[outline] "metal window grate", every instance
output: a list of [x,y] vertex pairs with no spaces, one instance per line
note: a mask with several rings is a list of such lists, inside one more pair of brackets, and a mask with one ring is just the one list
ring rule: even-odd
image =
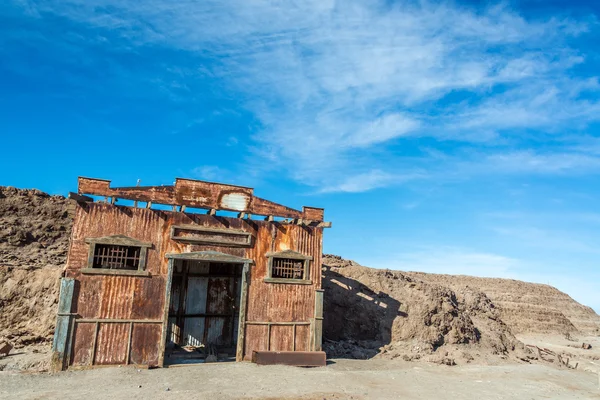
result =
[[272,269],[271,274],[272,278],[299,279],[306,279],[304,276],[304,260],[293,259],[287,258],[273,258],[272,263]]
[[96,244],[94,251],[93,268],[119,269],[132,270],[137,270],[140,264],[140,259],[141,247],[131,246],[110,245]]

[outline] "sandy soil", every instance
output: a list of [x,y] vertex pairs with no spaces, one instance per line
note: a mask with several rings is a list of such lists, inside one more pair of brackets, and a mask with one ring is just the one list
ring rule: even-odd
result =
[[133,367],[116,367],[48,374],[33,374],[9,372],[0,372],[0,398],[7,399],[141,399],[236,399],[241,398],[272,399],[411,399],[457,398],[467,399],[600,399],[597,375],[588,372],[560,369],[542,365],[468,366],[450,367],[430,364],[383,360],[334,360],[328,367],[311,369],[280,366],[259,366],[248,363],[228,363],[149,370],[140,370]]

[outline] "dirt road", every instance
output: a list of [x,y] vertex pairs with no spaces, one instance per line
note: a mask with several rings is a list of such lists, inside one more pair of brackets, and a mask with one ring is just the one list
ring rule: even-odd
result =
[[332,364],[324,368],[310,369],[279,366],[258,366],[248,363],[213,364],[151,370],[139,370],[132,367],[110,368],[49,374],[36,374],[0,372],[0,398],[5,399],[145,399],[281,399],[453,399],[600,399],[597,376],[588,372],[559,369],[542,365],[464,366],[450,367],[422,363],[382,360],[359,361],[355,360],[334,360]]

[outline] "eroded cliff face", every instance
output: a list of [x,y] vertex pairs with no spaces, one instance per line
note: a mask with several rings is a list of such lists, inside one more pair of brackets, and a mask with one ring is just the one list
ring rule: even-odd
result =
[[72,220],[68,212],[69,200],[59,196],[50,196],[38,190],[24,190],[8,187],[0,187],[0,311],[0,339],[7,339],[16,346],[51,341],[54,328],[58,298],[58,281],[66,259]]

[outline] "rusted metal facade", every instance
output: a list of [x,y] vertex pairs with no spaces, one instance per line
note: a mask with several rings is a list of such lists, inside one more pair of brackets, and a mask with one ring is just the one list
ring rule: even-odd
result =
[[[174,186],[154,187],[110,188],[110,181],[79,178],[79,192],[72,196],[77,202],[68,258],[64,278],[75,282],[69,313],[62,309],[62,334],[66,342],[63,359],[56,361],[56,368],[122,364],[163,366],[166,343],[178,333],[171,329],[177,318],[186,318],[188,330],[193,324],[211,327],[202,339],[228,344],[237,341],[236,360],[250,360],[254,351],[321,351],[322,312],[321,263],[323,228],[331,226],[323,220],[323,210],[315,208],[293,209],[255,197],[252,189],[199,181],[178,179]],[[144,270],[129,272],[90,270],[90,240],[118,236],[148,244]],[[291,251],[310,259],[308,274],[302,282],[268,282],[269,253]],[[180,299],[183,293],[180,263],[197,263],[203,260],[219,265],[220,275],[204,279],[200,268],[195,282],[207,288],[205,294],[187,294],[187,303]],[[218,216],[217,210],[237,211],[237,218]],[[152,204],[172,205],[172,211],[153,209]],[[121,206],[118,199],[135,200],[135,206]],[[64,333],[64,315],[70,315],[68,335]],[[104,196],[106,200],[93,202],[85,195]],[[228,270],[240,272],[239,279],[228,278]],[[207,209],[205,213],[186,212],[190,207]],[[201,296],[212,298],[207,309]],[[285,221],[275,221],[276,217],[290,218]],[[188,316],[182,316],[181,304]]]

